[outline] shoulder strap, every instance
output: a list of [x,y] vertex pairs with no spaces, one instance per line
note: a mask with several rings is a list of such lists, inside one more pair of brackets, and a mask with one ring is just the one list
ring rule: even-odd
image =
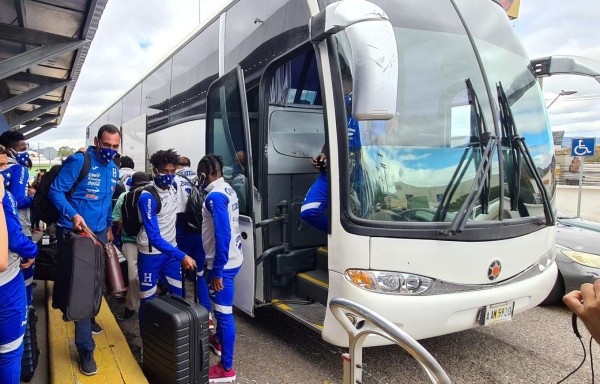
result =
[[154,187],[155,186],[149,185],[145,187],[144,186],[144,190],[149,191],[147,192],[151,193],[157,204],[157,208],[156,213],[158,214],[160,211],[162,206],[161,199],[158,193]]
[[[73,194],[78,184],[81,183],[86,176],[89,172],[91,167],[91,159],[89,154],[85,151],[86,152],[82,152],[84,159],[84,161],[82,167],[80,171],[77,179],[70,191],[71,195]],[[75,156],[77,154],[75,154],[71,156]]]

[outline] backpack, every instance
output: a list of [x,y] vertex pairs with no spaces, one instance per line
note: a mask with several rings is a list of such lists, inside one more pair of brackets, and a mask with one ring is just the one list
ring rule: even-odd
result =
[[139,232],[141,230],[142,224],[138,215],[138,204],[140,196],[143,191],[149,191],[157,202],[157,215],[161,209],[161,200],[155,188],[151,185],[146,185],[148,186],[133,189],[126,193],[121,209],[122,217],[122,227],[125,233],[130,236],[136,236]]
[[179,175],[188,181],[191,186],[190,195],[188,198],[184,214],[185,220],[183,224],[185,231],[189,232],[198,233],[202,233],[202,221],[203,223],[202,209],[205,199],[205,195],[190,179],[183,175]]
[[[43,176],[38,185],[33,200],[32,204],[37,218],[48,224],[54,223],[58,221],[60,214],[52,202],[49,200],[48,195],[51,185],[62,168],[62,164],[60,165],[55,165]],[[77,179],[75,183],[69,192],[68,196],[71,196],[80,182],[86,177],[89,172],[91,165],[91,161],[90,156],[87,152],[83,152],[84,162]]]
[[119,196],[123,193],[127,191],[127,189],[123,181],[122,180],[118,180],[115,187],[112,198],[112,205],[113,209]]

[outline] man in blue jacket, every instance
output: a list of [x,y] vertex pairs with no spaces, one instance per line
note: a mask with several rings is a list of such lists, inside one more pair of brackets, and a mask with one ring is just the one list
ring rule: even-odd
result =
[[[26,324],[27,306],[23,275],[19,272],[22,267],[20,255],[30,263],[34,260],[38,252],[37,245],[24,235],[19,220],[16,200],[8,190],[4,191],[4,187],[8,184],[8,180],[3,180],[0,196],[6,220],[6,229],[8,233],[8,245],[9,249],[8,268],[0,273],[0,383],[13,384],[18,384],[20,379],[20,372],[23,349],[23,340]],[[0,169],[7,166],[7,157],[4,148],[0,148]]]
[[[0,137],[0,145],[4,146],[8,155],[8,167],[3,171],[3,175],[8,181],[8,189],[16,199],[20,221],[24,234],[31,239],[31,221],[30,208],[32,204],[33,196],[28,195],[28,181],[29,177],[28,168],[30,160],[24,135],[16,131],[6,131]],[[33,278],[35,265],[32,261],[27,268],[21,270],[25,281],[28,305],[32,305]]]
[[[156,295],[157,285],[160,276],[165,278],[171,294],[182,296],[182,275],[181,268],[193,270],[196,264],[192,258],[177,248],[176,237],[176,216],[178,209],[177,193],[174,184],[175,172],[179,157],[176,151],[170,150],[159,150],[151,156],[150,161],[153,167],[153,181],[149,187],[155,189],[152,193],[145,189],[141,194],[138,203],[138,208],[143,225],[137,236],[138,256],[138,268],[141,300],[139,314],[141,324],[144,304]],[[158,203],[156,197],[160,198],[160,211],[158,207]]]
[[[72,254],[70,238],[73,232],[82,232],[87,226],[102,241],[112,241],[112,196],[118,177],[118,169],[112,160],[116,155],[120,145],[120,130],[113,125],[107,124],[100,128],[92,146],[85,150],[90,160],[90,171],[78,185],[77,180],[85,161],[84,153],[77,153],[66,159],[51,186],[48,196],[60,214],[57,224],[57,235],[59,250],[59,256],[56,274],[56,280],[53,293],[53,307],[64,309],[68,298],[71,276]],[[75,322],[75,343],[79,353],[80,371],[86,375],[96,375],[97,368],[93,353],[95,345],[92,335],[92,323],[91,318]]]

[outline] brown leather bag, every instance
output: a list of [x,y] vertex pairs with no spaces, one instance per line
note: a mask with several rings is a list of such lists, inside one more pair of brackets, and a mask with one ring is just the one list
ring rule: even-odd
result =
[[121,267],[119,261],[117,250],[112,242],[108,242],[104,244],[106,259],[105,258],[107,288],[110,295],[115,298],[123,298],[127,290],[123,277]]

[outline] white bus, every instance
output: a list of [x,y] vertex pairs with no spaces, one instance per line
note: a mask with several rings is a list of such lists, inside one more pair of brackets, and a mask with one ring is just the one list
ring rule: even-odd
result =
[[[271,305],[322,334],[323,339],[337,345],[348,345],[347,336],[327,308],[328,299],[341,296],[367,306],[420,339],[504,321],[541,303],[558,276],[554,256],[554,211],[555,187],[553,141],[541,91],[527,56],[502,7],[494,0],[266,0],[237,0],[225,6],[221,12],[203,25],[137,84],[87,128],[88,142],[105,122],[122,127],[122,153],[133,158],[139,171],[145,169],[147,156],[159,149],[173,148],[196,164],[206,152],[223,156],[226,176],[240,195],[240,215],[245,261],[236,281],[236,307],[252,316],[257,306]],[[318,176],[309,159],[319,154],[324,144],[328,153],[329,225],[327,233],[313,229],[300,219],[300,209],[308,189]],[[348,145],[347,110],[359,121],[358,144]],[[365,345],[381,345],[389,341],[374,336]],[[248,158],[244,168],[235,162],[240,151]],[[349,314],[359,328],[361,320]]]

